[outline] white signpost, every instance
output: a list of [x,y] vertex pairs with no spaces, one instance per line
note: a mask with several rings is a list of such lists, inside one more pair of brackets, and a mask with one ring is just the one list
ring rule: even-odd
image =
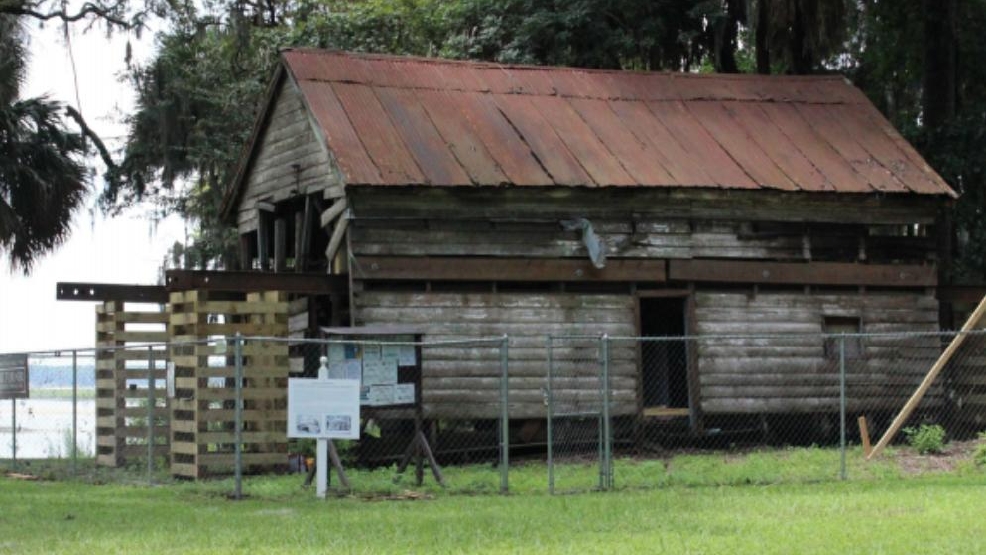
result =
[[330,439],[359,439],[360,425],[360,379],[329,379],[328,358],[322,357],[317,379],[291,378],[288,382],[288,438],[317,438],[316,461],[316,492],[318,497],[324,498],[327,492],[329,457],[328,452]]

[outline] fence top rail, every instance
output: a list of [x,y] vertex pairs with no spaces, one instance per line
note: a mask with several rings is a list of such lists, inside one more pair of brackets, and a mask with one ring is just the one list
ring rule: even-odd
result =
[[[829,339],[850,338],[907,338],[930,337],[949,338],[967,335],[986,335],[986,329],[973,330],[940,331],[880,332],[832,333],[811,333],[807,332],[776,334],[739,334],[705,335],[657,336],[611,336],[605,337],[611,341],[702,341],[748,339],[793,339],[810,337]],[[604,336],[596,335],[595,339],[603,339]]]
[[[586,340],[617,342],[658,342],[681,341],[710,342],[724,340],[774,340],[778,341],[809,338],[817,338],[831,340],[861,338],[897,338],[901,339],[920,338],[932,338],[949,339],[961,336],[986,336],[986,328],[973,330],[937,331],[829,333],[743,334],[664,336],[612,336],[597,334],[545,335],[546,342]],[[223,345],[232,347],[238,336],[216,336],[202,339],[106,346],[6,352],[0,354],[4,356],[24,356],[57,358],[75,356],[94,356],[106,352],[143,350],[155,354],[172,347],[203,345]],[[295,345],[379,345],[432,347],[449,346],[484,345],[496,346],[511,340],[511,336],[504,335],[493,337],[483,337],[430,341],[426,339],[418,341],[395,341],[364,339],[289,338],[262,336],[239,336],[243,342],[260,341]]]

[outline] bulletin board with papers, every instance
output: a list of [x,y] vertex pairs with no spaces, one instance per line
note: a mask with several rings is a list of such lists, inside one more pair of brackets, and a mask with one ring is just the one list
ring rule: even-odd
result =
[[323,337],[333,341],[326,346],[330,379],[360,379],[360,403],[362,407],[414,407],[420,405],[421,364],[420,348],[417,344],[421,335],[408,328],[390,327],[322,328]]

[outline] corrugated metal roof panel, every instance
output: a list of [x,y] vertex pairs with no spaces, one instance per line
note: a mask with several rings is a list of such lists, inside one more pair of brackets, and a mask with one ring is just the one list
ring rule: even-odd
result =
[[706,187],[851,192],[906,192],[955,195],[945,183],[857,90],[840,77],[779,77],[631,72],[519,66],[309,50],[287,50],[283,58],[349,185],[521,185]]

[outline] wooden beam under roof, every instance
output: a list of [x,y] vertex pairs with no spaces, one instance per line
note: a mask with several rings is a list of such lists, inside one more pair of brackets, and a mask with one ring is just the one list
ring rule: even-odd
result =
[[353,265],[354,279],[462,281],[597,282],[624,282],[628,281],[661,282],[666,280],[666,260],[627,259],[608,259],[604,269],[596,269],[588,259],[553,259],[474,257],[372,257],[360,256]]

